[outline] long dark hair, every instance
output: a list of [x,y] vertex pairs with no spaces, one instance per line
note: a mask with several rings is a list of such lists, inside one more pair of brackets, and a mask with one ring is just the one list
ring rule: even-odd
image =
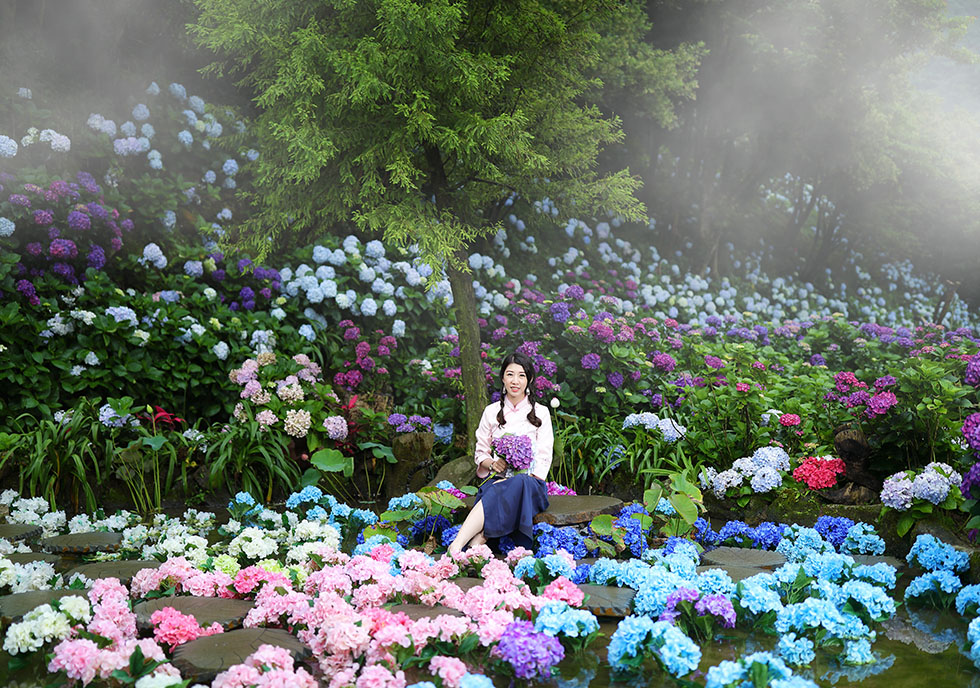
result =
[[[500,367],[499,378],[502,385],[504,374],[508,366],[515,363],[521,366],[524,370],[527,381],[526,393],[530,404],[530,410],[527,415],[528,421],[536,428],[542,426],[542,421],[536,416],[535,409],[536,400],[533,384],[536,376],[531,358],[522,352],[514,352],[504,357]],[[500,408],[497,415],[497,421],[500,426],[505,425],[504,411],[505,405],[506,391],[503,389],[500,401]]]

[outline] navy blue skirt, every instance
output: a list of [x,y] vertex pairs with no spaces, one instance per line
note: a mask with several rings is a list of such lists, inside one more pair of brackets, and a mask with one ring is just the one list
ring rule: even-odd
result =
[[484,517],[484,536],[491,541],[509,535],[517,545],[533,549],[532,525],[534,516],[548,508],[549,502],[545,483],[528,474],[519,474],[505,480],[485,483],[477,492],[477,502],[483,501]]

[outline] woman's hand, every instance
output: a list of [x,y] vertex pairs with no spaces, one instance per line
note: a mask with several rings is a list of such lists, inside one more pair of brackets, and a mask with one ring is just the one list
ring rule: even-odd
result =
[[499,458],[491,462],[491,470],[497,473],[504,473],[507,467],[506,460]]

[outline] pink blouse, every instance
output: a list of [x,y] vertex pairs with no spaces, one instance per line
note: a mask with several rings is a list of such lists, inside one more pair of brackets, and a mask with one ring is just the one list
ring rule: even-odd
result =
[[527,415],[530,410],[530,401],[526,397],[515,406],[506,398],[504,402],[504,416],[506,423],[502,426],[497,423],[497,415],[500,409],[500,403],[489,404],[483,412],[476,434],[475,459],[477,466],[477,478],[486,478],[490,471],[480,466],[481,462],[491,457],[491,446],[492,440],[506,434],[530,436],[534,442],[535,454],[529,469],[530,473],[546,481],[552,461],[554,438],[549,411],[547,407],[539,403],[534,405],[536,417],[541,420],[541,427],[536,427],[528,421]]

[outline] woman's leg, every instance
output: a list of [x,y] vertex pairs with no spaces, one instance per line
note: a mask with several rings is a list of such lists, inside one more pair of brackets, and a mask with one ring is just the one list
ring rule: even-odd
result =
[[482,500],[474,505],[464,521],[449,548],[449,553],[452,554],[458,553],[467,544],[478,535],[482,535],[485,517]]

